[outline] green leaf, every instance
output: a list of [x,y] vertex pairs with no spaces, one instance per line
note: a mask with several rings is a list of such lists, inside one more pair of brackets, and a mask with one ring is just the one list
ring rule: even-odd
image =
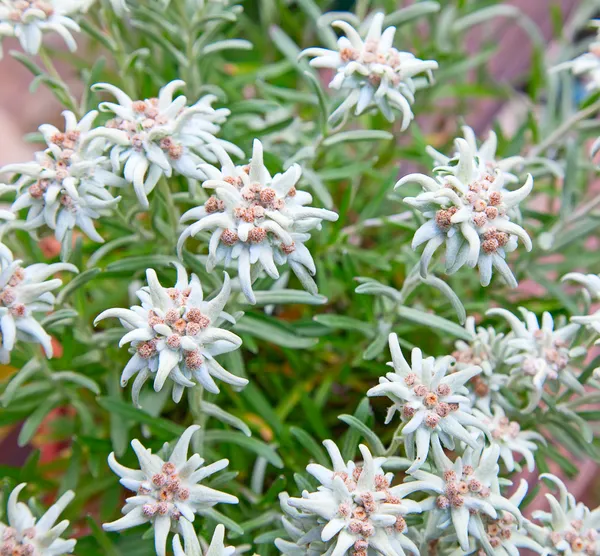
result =
[[23,368],[15,374],[6,388],[0,399],[3,406],[7,407],[21,386],[32,376],[41,369],[41,365],[36,359],[32,359],[27,362]]
[[367,337],[372,338],[374,335],[373,327],[369,323],[350,317],[344,315],[324,314],[314,316],[315,321],[328,327],[334,329],[355,331],[360,333]]
[[114,272],[128,272],[151,268],[166,266],[170,266],[176,261],[175,257],[163,255],[144,255],[119,259],[121,260],[108,264],[105,271]]
[[297,334],[274,319],[268,321],[257,318],[251,315],[245,314],[236,324],[233,328],[235,332],[249,335],[280,346],[295,349],[304,349],[312,347],[317,343],[317,339],[299,337]]
[[304,448],[308,453],[312,455],[315,461],[320,464],[325,466],[329,465],[329,459],[324,449],[313,438],[309,433],[298,427],[291,427],[290,432]]
[[398,312],[399,316],[407,320],[424,326],[428,328],[432,328],[444,334],[450,334],[455,337],[468,341],[472,339],[469,333],[462,327],[442,317],[407,307],[399,307]]
[[60,395],[54,395],[44,401],[42,401],[35,411],[25,421],[18,437],[18,445],[22,447],[28,444],[39,428],[47,414],[59,404],[60,400]]
[[251,430],[249,428],[242,420],[222,409],[218,406],[205,401],[202,401],[200,405],[201,410],[207,415],[236,428],[248,437],[252,436]]
[[243,535],[244,531],[236,522],[213,508],[206,507],[202,507],[202,509],[198,511],[199,514],[205,517],[212,519],[218,523],[223,524],[227,530],[236,535]]
[[227,40],[217,41],[210,44],[206,46],[201,49],[200,54],[205,56],[213,53],[218,52],[225,50],[253,50],[253,44],[249,41],[241,39],[229,39]]
[[395,11],[387,15],[384,20],[384,26],[398,26],[420,17],[438,12],[440,9],[439,3],[434,1],[422,1]]
[[257,439],[252,437],[248,437],[241,433],[235,431],[215,430],[211,430],[204,433],[204,440],[206,444],[221,443],[232,443],[254,452],[258,455],[262,457],[274,466],[281,469],[284,465],[282,459],[272,447]]
[[344,415],[346,414],[338,416],[339,419],[360,433],[365,439],[372,449],[374,455],[381,456],[385,453],[385,448],[381,441],[375,432],[372,431],[368,426],[353,415]]
[[110,413],[115,413],[128,420],[147,425],[154,429],[159,430],[170,435],[179,436],[185,431],[184,427],[166,419],[158,417],[154,417],[141,409],[137,409],[130,404],[110,397],[98,397],[97,401],[99,405]]
[[255,291],[256,306],[289,304],[322,305],[327,303],[327,298],[321,295],[313,295],[303,290],[282,289],[278,290],[274,290]]
[[383,140],[390,140],[394,138],[392,133],[382,130],[352,130],[334,134],[326,138],[323,142],[323,146],[327,147],[346,142],[368,141]]
[[52,373],[52,380],[58,382],[66,381],[67,382],[71,382],[83,387],[91,391],[96,395],[100,394],[100,388],[93,380],[88,377],[81,374],[70,371],[61,371]]

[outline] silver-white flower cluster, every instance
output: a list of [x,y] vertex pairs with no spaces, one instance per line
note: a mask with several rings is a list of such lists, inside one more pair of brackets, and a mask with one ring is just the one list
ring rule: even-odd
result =
[[[218,524],[214,532],[210,545],[203,556],[232,556],[235,552],[235,547],[226,547],[224,544],[225,529],[222,524]],[[180,537],[177,533],[174,538],[173,545],[173,552],[174,556],[202,556],[202,552],[197,537],[189,537],[184,540],[184,545],[182,546]]]
[[17,37],[24,51],[31,55],[36,55],[41,48],[44,32],[54,32],[61,36],[70,50],[75,51],[77,46],[71,32],[80,32],[79,25],[70,16],[75,13],[80,12],[82,8],[82,2],[75,0],[0,0],[0,59],[2,55],[1,40],[5,37]]
[[10,260],[0,257],[0,334],[2,343],[0,349],[0,363],[7,363],[17,340],[41,344],[47,357],[51,358],[53,354],[51,338],[35,317],[35,313],[46,313],[54,309],[55,297],[52,292],[63,284],[59,278],[47,279],[60,272],[78,272],[77,267],[67,263],[46,264],[40,263],[25,267],[21,266],[22,260]]
[[60,242],[71,242],[71,232],[76,226],[94,241],[102,243],[103,239],[94,227],[94,221],[110,213],[111,208],[119,202],[120,197],[114,197],[106,187],[125,185],[125,181],[109,171],[106,158],[98,153],[103,141],[87,142],[87,138],[97,115],[97,111],[91,111],[78,122],[74,114],[69,111],[64,111],[65,131],[61,132],[56,127],[46,124],[39,128],[48,146],[47,150],[36,153],[34,162],[6,165],[0,172],[9,172],[21,175],[14,184],[17,196],[11,208],[15,212],[27,208],[28,212],[24,226],[27,230],[36,230],[43,226],[51,228]]
[[388,411],[386,423],[390,422],[397,410],[403,423],[402,432],[408,457],[413,463],[407,472],[414,472],[426,462],[432,440],[439,437],[443,444],[452,450],[455,446],[455,441],[463,442],[473,448],[478,448],[477,438],[464,427],[475,427],[487,432],[485,425],[471,414],[471,403],[465,383],[481,372],[481,367],[470,366],[454,373],[447,373],[453,358],[449,357],[437,359],[431,357],[423,358],[421,350],[417,348],[413,349],[410,366],[403,355],[396,334],[390,334],[389,342],[394,372],[390,372],[380,379],[380,384],[367,391],[368,396],[387,396],[392,400],[393,404]]
[[73,491],[66,491],[37,521],[28,505],[18,501],[18,497],[22,490],[26,487],[26,483],[22,483],[15,487],[8,498],[7,511],[8,524],[0,523],[0,556],[59,556],[72,553],[76,544],[76,540],[72,539],[67,540],[60,537],[69,525],[69,520],[64,520],[55,525],[58,518],[75,496]]
[[186,239],[203,231],[211,232],[208,250],[207,269],[209,273],[220,261],[226,265],[237,260],[238,275],[242,291],[250,303],[256,303],[252,287],[251,267],[257,263],[271,277],[276,279],[280,276],[277,266],[288,264],[302,283],[304,288],[315,295],[318,291],[312,276],[317,272],[312,256],[304,244],[309,238],[311,229],[320,229],[322,220],[337,221],[338,215],[332,211],[307,206],[312,200],[311,194],[295,188],[301,176],[301,168],[296,163],[283,173],[271,177],[263,161],[263,150],[260,141],[254,140],[252,162],[247,166],[236,166],[224,150],[213,145],[213,149],[221,162],[221,170],[209,165],[201,165],[200,169],[210,178],[202,184],[204,188],[214,189],[215,194],[208,199],[204,205],[191,209],[182,216],[182,221],[196,221],[185,229],[178,241],[178,249],[180,253]]
[[195,516],[218,503],[236,504],[239,500],[233,496],[197,483],[228,466],[228,460],[224,459],[203,467],[204,460],[197,454],[187,457],[191,437],[200,427],[195,425],[187,428],[175,445],[169,457],[166,461],[146,448],[136,439],[130,442],[139,462],[140,470],[130,469],[118,463],[113,452],[108,459],[109,466],[121,478],[119,483],[136,494],[128,498],[122,510],[125,515],[117,521],[102,525],[106,531],[118,531],[144,524],[151,524],[154,530],[156,555],[165,556],[168,535],[171,531],[182,536],[186,546],[194,547],[199,545],[193,525]]
[[89,139],[101,137],[106,140],[113,172],[122,173],[126,181],[132,185],[139,202],[146,210],[149,206],[148,196],[162,176],[170,177],[174,172],[186,177],[196,179],[207,179],[205,173],[197,167],[202,163],[218,161],[210,147],[215,144],[238,157],[243,156],[243,152],[233,144],[215,137],[230,112],[226,108],[214,109],[211,105],[217,98],[213,95],[204,96],[193,105],[188,107],[186,97],[182,95],[173,98],[174,93],[186,84],[180,80],[175,80],[164,86],[157,97],[143,100],[133,100],[124,92],[115,86],[105,83],[99,83],[93,86],[93,90],[110,92],[119,103],[104,102],[98,107],[101,111],[114,113],[114,118],[108,121],[105,126],[97,128],[89,135]]
[[346,35],[339,38],[337,51],[320,48],[309,48],[303,51],[301,55],[313,57],[309,65],[318,68],[325,68],[335,70],[335,75],[329,84],[330,88],[343,92],[347,97],[329,117],[334,123],[354,108],[356,116],[373,107],[378,108],[389,122],[395,119],[394,111],[399,111],[402,115],[401,129],[406,130],[414,116],[411,107],[416,89],[415,76],[425,73],[429,81],[433,80],[432,71],[439,66],[435,60],[420,60],[411,53],[397,50],[393,45],[396,28],[391,26],[383,30],[384,13],[376,13],[371,18],[363,39],[360,32],[347,22],[342,20],[334,21],[331,25],[343,31]]
[[424,189],[417,197],[405,197],[403,201],[421,212],[426,220],[416,232],[412,242],[413,250],[425,243],[425,248],[421,256],[421,273],[424,277],[428,272],[429,263],[436,250],[445,244],[445,267],[448,274],[454,273],[465,265],[479,268],[481,285],[489,285],[495,267],[510,287],[515,287],[517,282],[505,259],[506,253],[516,249],[518,240],[522,241],[527,250],[531,250],[532,244],[527,232],[512,220],[511,215],[532,190],[533,178],[529,174],[524,185],[515,191],[506,188],[506,178],[512,176],[502,169],[498,161],[490,168],[491,155],[493,142],[485,148],[477,149],[470,142],[458,137],[455,141],[457,155],[433,169],[434,177],[421,174],[409,174],[396,183],[396,189],[408,183],[416,183]]
[[117,317],[128,332],[120,340],[120,346],[131,342],[133,353],[121,376],[121,383],[124,387],[132,376],[137,374],[132,390],[133,402],[138,406],[140,390],[148,379],[154,376],[154,390],[159,392],[169,378],[173,383],[172,397],[175,402],[179,402],[185,389],[198,383],[212,393],[218,393],[219,389],[213,378],[217,378],[239,389],[244,387],[248,381],[225,370],[216,360],[215,356],[238,349],[243,341],[231,331],[218,327],[225,320],[236,322],[223,310],[230,296],[230,278],[225,272],[222,290],[210,301],[204,301],[201,283],[195,274],[189,279],[184,267],[177,263],[177,282],[173,288],[164,288],[160,283],[154,270],[148,269],[146,273],[148,285],[135,292],[142,306],[134,306],[129,309],[109,309],[103,312],[95,319],[95,323],[106,318]]

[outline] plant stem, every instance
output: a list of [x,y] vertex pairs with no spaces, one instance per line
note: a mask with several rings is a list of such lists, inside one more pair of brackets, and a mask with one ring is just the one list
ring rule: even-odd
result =
[[[51,78],[59,87],[63,93],[59,99],[70,110],[79,118],[82,116],[79,104],[72,94],[68,86],[60,75],[46,49],[42,47],[39,52],[39,56],[48,74]],[[58,91],[55,91],[58,97]]]

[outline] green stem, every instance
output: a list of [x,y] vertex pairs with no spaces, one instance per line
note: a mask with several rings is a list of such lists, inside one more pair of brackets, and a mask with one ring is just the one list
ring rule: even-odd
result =
[[62,92],[60,95],[58,91],[55,92],[61,102],[79,118],[83,115],[82,114],[78,102],[72,94],[69,87],[61,77],[52,60],[47,50],[43,46],[39,52],[39,56],[49,76],[59,87]]

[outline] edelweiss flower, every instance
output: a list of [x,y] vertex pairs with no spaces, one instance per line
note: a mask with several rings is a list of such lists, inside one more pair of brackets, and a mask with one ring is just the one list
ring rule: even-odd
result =
[[534,539],[548,549],[548,554],[558,554],[566,556],[598,556],[600,552],[600,508],[591,511],[582,503],[577,503],[573,495],[568,492],[563,482],[556,476],[547,473],[540,475],[540,478],[549,480],[557,486],[559,491],[559,499],[550,494],[545,494],[552,513],[537,511],[533,513],[533,518],[541,522],[543,527],[530,523],[526,523],[527,528]]
[[7,511],[8,525],[0,522],[0,556],[59,556],[73,552],[76,543],[74,539],[65,540],[59,537],[66,530],[69,524],[69,520],[64,520],[55,526],[55,522],[66,507],[74,498],[74,492],[69,490],[62,495],[53,506],[48,509],[41,518],[37,521],[27,505],[18,501],[19,494],[26,487],[26,483],[21,483],[11,493],[8,499]]
[[[516,156],[498,160],[496,158],[497,140],[497,136],[495,132],[490,130],[487,138],[479,147],[475,133],[471,127],[467,126],[462,126],[463,135],[472,153],[479,170],[482,174],[487,172],[493,175],[497,170],[502,172],[506,184],[518,183],[518,177],[510,171],[517,165],[522,163],[524,159],[520,156]],[[426,151],[433,159],[436,166],[441,167],[448,172],[452,172],[453,168],[458,162],[460,158],[459,152],[455,152],[451,158],[447,156],[430,146],[426,146]]]
[[512,383],[525,385],[532,390],[528,405],[523,411],[530,412],[536,408],[542,397],[546,380],[555,380],[578,393],[582,394],[585,390],[576,377],[575,370],[571,365],[572,360],[588,352],[584,347],[569,347],[580,325],[574,323],[568,324],[555,330],[552,316],[547,312],[543,313],[541,329],[536,314],[520,307],[525,322],[520,321],[515,315],[504,309],[492,309],[487,312],[488,315],[499,315],[506,319],[511,327],[514,336],[507,341],[512,353],[504,362],[512,368],[511,373],[513,377]]
[[316,270],[312,256],[304,244],[310,237],[309,231],[315,228],[320,229],[322,220],[337,221],[338,215],[332,211],[304,206],[312,201],[311,194],[295,189],[301,174],[300,165],[294,164],[285,172],[271,177],[263,162],[263,150],[260,141],[254,140],[253,155],[249,166],[235,166],[225,151],[214,147],[222,166],[221,171],[207,164],[200,167],[210,179],[202,184],[204,188],[215,188],[215,195],[210,197],[204,205],[191,209],[182,216],[181,221],[197,220],[185,229],[178,241],[178,251],[180,255],[185,239],[202,231],[212,231],[208,249],[207,269],[210,273],[217,263],[222,261],[226,264],[237,259],[240,284],[243,292],[250,303],[255,303],[255,297],[252,290],[251,265],[259,263],[269,276],[276,279],[280,276],[277,267],[287,262],[307,291],[317,294],[317,288],[311,276],[315,274]]
[[470,379],[481,372],[481,367],[472,366],[446,376],[452,357],[447,357],[436,360],[432,357],[423,359],[422,352],[418,348],[412,349],[411,366],[404,358],[396,334],[390,334],[389,343],[394,371],[379,379],[380,384],[367,391],[368,396],[387,396],[393,401],[386,418],[386,424],[390,422],[396,411],[400,413],[402,421],[406,424],[402,429],[408,458],[415,461],[407,471],[410,473],[420,468],[427,458],[432,437],[439,436],[443,443],[450,449],[454,448],[454,438],[459,440],[474,448],[478,446],[476,438],[463,427],[468,426],[477,427],[487,432],[485,426],[470,414],[470,399],[466,396],[468,392],[464,384]]
[[77,46],[71,32],[80,32],[79,26],[74,20],[67,16],[81,9],[80,3],[75,0],[0,0],[0,59],[2,55],[1,41],[4,36],[16,37],[27,54],[36,55],[40,49],[44,32],[51,31],[58,33],[63,39],[71,51],[75,51]]
[[137,494],[127,499],[122,511],[126,515],[115,522],[102,525],[106,531],[119,531],[147,523],[151,524],[154,529],[155,541],[155,549],[158,556],[165,556],[167,539],[170,530],[181,534],[185,543],[192,543],[197,540],[193,525],[195,514],[201,515],[204,508],[209,508],[218,503],[238,504],[236,497],[199,484],[201,480],[227,467],[229,461],[224,459],[202,468],[204,460],[196,453],[188,459],[187,454],[191,437],[200,427],[196,425],[187,428],[176,444],[167,462],[146,448],[135,438],[131,443],[140,464],[140,470],[126,468],[117,462],[112,452],[107,460],[111,469],[121,478],[119,482],[126,488]]
[[53,125],[43,125],[39,127],[48,145],[48,150],[35,154],[36,162],[4,166],[0,172],[14,172],[22,175],[15,184],[17,191],[17,198],[12,206],[13,211],[29,208],[25,228],[31,230],[46,225],[55,232],[58,241],[71,240],[68,232],[77,226],[92,240],[102,243],[103,239],[95,229],[93,221],[108,213],[110,208],[119,203],[120,197],[114,198],[105,186],[120,186],[127,183],[103,168],[106,158],[82,149],[82,140],[90,129],[97,115],[95,111],[90,112],[78,123],[73,112],[65,111],[63,115],[65,119],[65,132],[61,132]]
[[226,109],[213,109],[211,105],[217,97],[208,94],[192,106],[186,106],[187,100],[183,95],[173,99],[173,93],[186,84],[179,79],[167,84],[160,90],[158,98],[134,101],[120,89],[107,83],[100,83],[93,86],[93,90],[109,92],[115,96],[119,104],[104,102],[100,104],[100,110],[114,113],[115,117],[103,127],[94,129],[87,138],[104,137],[109,144],[111,164],[115,173],[122,171],[125,178],[133,186],[139,202],[146,209],[149,205],[147,195],[153,190],[161,176],[171,177],[173,171],[190,178],[205,179],[205,174],[197,168],[200,163],[217,161],[208,146],[216,144],[237,156],[243,156],[243,152],[233,144],[214,137],[230,112]]
[[[224,547],[224,539],[225,529],[222,524],[218,524],[215,530],[209,547],[204,556],[232,556],[235,552],[235,547]],[[185,549],[182,547],[179,535],[175,535],[173,545],[174,556],[202,556],[200,545],[196,536],[190,537],[184,540]]]
[[320,533],[321,540],[327,542],[333,539],[334,549],[327,553],[333,556],[343,556],[347,554],[358,556],[366,556],[368,551],[385,556],[403,556],[406,549],[413,554],[419,555],[418,547],[404,534],[408,528],[403,515],[422,512],[419,504],[403,497],[422,488],[422,484],[417,481],[391,487],[393,474],[381,471],[387,458],[373,458],[367,447],[363,445],[359,446],[364,461],[362,467],[352,462],[344,463],[340,451],[332,440],[326,440],[324,444],[333,463],[333,471],[317,464],[309,464],[306,470],[322,484],[316,492],[303,491],[302,498],[290,498],[288,504],[309,515],[315,515],[322,526]]
[[[571,280],[579,283],[585,288],[584,291],[589,295],[589,301],[594,300],[600,300],[600,275],[589,274],[585,275],[580,273],[569,273],[562,278],[562,281]],[[600,335],[600,310],[593,313],[595,314],[584,316],[575,316],[571,318],[572,322],[582,325],[590,327]]]
[[[498,477],[499,468],[498,461],[500,450],[499,446],[494,444],[484,449],[481,444],[475,451],[468,447],[463,455],[453,462],[445,455],[440,443],[437,439],[433,444],[433,456],[436,468],[435,473],[418,470],[412,476],[438,495],[425,499],[421,504],[424,510],[429,510],[426,534],[426,538],[438,538],[440,530],[452,527],[464,552],[469,551],[469,536],[475,539],[485,546],[489,546],[492,541],[489,537],[491,531],[486,531],[484,524],[488,517],[494,520],[500,519],[497,512],[506,511],[522,523],[521,513],[514,502],[503,497],[500,493]],[[505,518],[508,526],[509,518]]]
[[508,348],[505,335],[497,332],[491,327],[476,327],[474,317],[468,317],[465,324],[465,328],[472,336],[470,343],[460,340],[455,343],[456,348],[452,355],[456,362],[454,368],[459,371],[474,365],[481,367],[482,372],[474,376],[467,385],[472,392],[472,400],[474,405],[484,410],[489,410],[490,402],[498,399],[500,388],[505,385],[509,378],[507,374],[501,374],[500,369],[507,355]]
[[587,52],[570,61],[562,63],[554,67],[552,71],[561,71],[567,69],[571,70],[574,75],[584,77],[586,81],[586,89],[591,93],[600,89],[600,20],[591,20],[590,26],[598,28],[598,34],[595,41],[591,43]]
[[10,353],[13,349],[17,338],[22,340],[41,344],[48,358],[52,357],[53,353],[51,339],[32,314],[39,312],[46,313],[53,310],[55,301],[52,291],[63,285],[60,279],[45,280],[49,277],[59,272],[66,271],[77,273],[78,269],[74,265],[65,263],[47,264],[40,263],[25,267],[20,266],[22,261],[18,260],[12,261],[0,257],[0,328],[2,344],[0,351],[0,362],[6,364],[10,359]]
[[318,515],[313,513],[305,513],[298,510],[290,504],[290,496],[285,492],[279,494],[280,505],[284,514],[281,519],[284,528],[288,536],[292,540],[287,540],[279,538],[275,539],[275,545],[280,552],[285,556],[321,556],[325,554],[330,554],[334,547],[333,541],[331,539],[326,542],[322,541],[321,536],[323,525]]
[[216,355],[233,351],[241,345],[241,339],[232,332],[218,327],[225,319],[232,320],[231,316],[222,311],[230,296],[230,281],[226,272],[223,286],[219,294],[210,301],[204,301],[202,288],[199,279],[193,273],[190,281],[184,268],[176,262],[177,282],[173,288],[163,288],[159,282],[155,271],[149,268],[146,272],[148,285],[135,292],[142,306],[134,306],[129,309],[107,309],[95,319],[94,324],[105,318],[116,317],[128,331],[121,339],[120,346],[131,342],[134,354],[124,369],[121,378],[121,383],[124,387],[130,378],[137,374],[132,391],[133,403],[138,405],[139,393],[145,382],[154,374],[154,391],[160,391],[168,378],[174,382],[172,396],[175,403],[180,400],[185,388],[195,386],[194,379],[210,392],[218,394],[219,390],[213,378],[217,378],[237,388],[242,388],[249,382],[245,379],[234,375],[225,370],[215,359]]
[[[466,554],[477,554],[477,556],[519,556],[521,548],[536,552],[540,554],[546,554],[545,549],[529,536],[525,527],[519,526],[516,519],[511,513],[503,511],[501,516],[494,519],[485,514],[481,515],[484,530],[480,540],[471,538],[469,549]],[[514,506],[519,507],[528,490],[528,485],[525,480],[521,480],[519,487],[512,496],[508,499]],[[450,554],[450,556],[463,556],[465,552],[462,548]]]
[[511,288],[518,284],[505,260],[506,252],[516,249],[517,239],[521,239],[528,251],[532,248],[531,240],[523,228],[511,221],[510,212],[529,195],[533,186],[532,176],[528,175],[526,183],[514,192],[504,188],[505,176],[498,168],[493,175],[482,164],[476,153],[466,140],[458,137],[455,141],[458,154],[454,165],[435,168],[435,178],[420,174],[410,174],[397,181],[395,189],[407,183],[418,183],[425,191],[416,197],[406,197],[403,201],[419,210],[427,220],[416,232],[412,242],[413,250],[423,243],[427,244],[421,257],[421,274],[425,276],[433,253],[446,242],[446,272],[451,275],[465,264],[472,267],[479,266],[481,285],[488,286],[491,280],[493,268],[497,269]]
[[544,444],[547,443],[542,435],[534,431],[526,430],[522,430],[518,422],[509,420],[504,411],[499,405],[494,404],[489,412],[485,412],[476,410],[473,413],[474,417],[478,418],[489,430],[494,443],[498,445],[500,449],[500,456],[509,472],[515,471],[515,463],[513,453],[521,454],[525,459],[529,471],[533,472],[535,468],[534,453],[538,447],[533,439]]
[[394,121],[394,109],[402,113],[402,131],[408,127],[414,116],[411,109],[416,89],[415,76],[425,72],[429,81],[433,81],[432,70],[439,68],[437,62],[433,60],[424,61],[417,58],[411,53],[399,51],[392,46],[396,28],[388,27],[382,32],[384,13],[376,13],[372,18],[364,40],[356,29],[346,21],[334,21],[331,25],[342,30],[346,36],[338,38],[338,49],[309,48],[303,51],[300,55],[313,57],[309,65],[318,68],[329,68],[337,72],[330,84],[330,88],[346,92],[347,96],[340,106],[331,114],[330,119],[333,123],[355,107],[355,114],[359,115],[372,106],[379,108],[387,120]]

